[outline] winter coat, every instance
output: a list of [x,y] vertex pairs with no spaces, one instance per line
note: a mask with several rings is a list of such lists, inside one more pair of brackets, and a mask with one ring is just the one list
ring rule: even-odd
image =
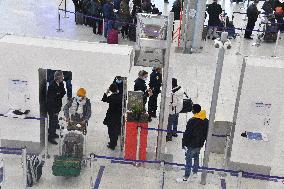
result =
[[200,113],[194,115],[194,117],[189,120],[186,127],[186,130],[183,135],[182,142],[182,147],[193,148],[202,148],[207,137],[208,127],[209,122],[207,118],[206,117],[206,113],[203,109]]
[[177,114],[182,110],[183,106],[183,98],[184,92],[180,86],[173,88],[171,93],[169,109],[169,114],[174,115],[172,114]]
[[265,14],[267,14],[268,15],[273,13],[273,4],[272,0],[268,0],[270,1],[265,1],[262,7],[263,11],[264,9]]
[[154,95],[155,93],[156,95],[160,93],[161,91],[160,89],[162,85],[162,74],[155,71],[153,71],[150,75],[150,81],[149,86],[152,90]]
[[[83,106],[82,120],[88,121],[90,119],[91,115],[91,106],[90,99],[86,98],[86,102]],[[74,101],[75,101],[77,100],[73,97],[71,100],[70,99],[66,105],[65,104],[63,111],[64,109],[64,115],[67,119],[68,118],[70,117],[69,112],[70,114],[70,109],[72,106]],[[79,104],[77,103],[76,102],[77,106],[74,108],[78,108]]]
[[174,20],[180,20],[180,16],[181,6],[180,0],[175,0],[177,1],[174,1],[171,12],[175,13],[174,14]]
[[207,11],[209,15],[208,25],[211,26],[220,26],[221,22],[219,17],[222,12],[222,8],[221,5],[220,5],[215,2],[211,4],[210,4],[207,9]]
[[54,81],[52,81],[48,87],[47,94],[47,110],[49,114],[55,114],[60,112],[61,111],[62,103],[62,99],[66,93],[63,82],[62,81],[59,85]]
[[112,4],[108,2],[104,4],[103,7],[103,17],[106,19],[110,20],[114,19],[114,14],[113,10],[114,8]]
[[114,8],[114,9],[119,10],[120,10],[120,8],[121,0],[113,0]]
[[247,15],[249,20],[257,21],[258,16],[260,12],[258,10],[256,4],[254,4],[254,3],[250,5],[247,10]]
[[82,6],[83,12],[87,13],[87,12],[91,5],[91,0],[82,0]]
[[126,24],[130,22],[130,13],[129,6],[125,0],[123,0],[122,2],[121,0],[119,15],[120,13],[120,21],[123,22],[122,25],[128,25]]
[[109,105],[109,107],[107,111],[106,116],[103,122],[103,124],[109,126],[113,127],[115,126],[119,126],[121,125],[122,107],[122,95],[118,93],[114,93],[109,96],[108,97],[106,93],[104,93],[102,100],[103,102],[107,102]]
[[147,97],[149,96],[148,93],[146,83],[143,79],[139,78],[138,78],[135,80],[134,91],[142,91],[143,93],[143,99],[144,105],[147,101]]
[[99,3],[95,1],[91,1],[90,6],[88,10],[88,14],[92,15],[93,16],[99,16],[101,11],[101,7]]

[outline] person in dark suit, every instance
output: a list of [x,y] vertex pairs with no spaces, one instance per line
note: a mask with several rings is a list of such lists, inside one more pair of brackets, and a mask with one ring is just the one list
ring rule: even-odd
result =
[[260,13],[260,11],[258,11],[257,5],[259,2],[259,0],[254,0],[253,4],[250,5],[247,10],[247,14],[248,20],[246,29],[244,38],[249,39],[254,39],[251,37],[252,31],[254,29],[256,21],[257,21],[258,16]]
[[49,120],[48,141],[51,143],[56,145],[57,143],[54,138],[59,138],[59,137],[56,133],[56,129],[59,128],[58,119],[58,115],[61,110],[62,104],[62,99],[66,93],[63,82],[64,77],[62,71],[56,71],[54,75],[54,81],[51,82],[48,88],[47,93],[47,111],[49,116]]
[[155,68],[154,67],[153,71],[150,75],[150,80],[149,87],[152,91],[153,95],[149,97],[148,106],[148,112],[149,116],[156,118],[157,104],[157,100],[158,96],[161,91],[162,81],[162,77],[161,68],[159,67]]
[[121,76],[116,76],[113,82],[113,83],[117,85],[119,93],[119,94],[123,95],[123,80]]
[[148,72],[143,70],[141,70],[138,74],[138,78],[135,80],[134,91],[141,91],[143,92],[143,96],[144,110],[145,112],[145,106],[147,102],[147,98],[152,95],[152,93],[151,89],[147,89],[146,82],[148,78]]
[[208,6],[207,11],[209,15],[208,25],[210,30],[210,34],[208,36],[209,39],[213,34],[213,40],[217,37],[216,32],[218,28],[221,24],[220,18],[219,17],[222,12],[222,7],[217,2],[217,0],[213,0],[213,3]]
[[[121,128],[122,107],[122,102],[121,104],[122,99],[122,95],[119,93],[118,88],[116,84],[112,83],[107,91],[103,96],[102,101],[108,103],[109,107],[107,111],[106,116],[103,122],[104,125],[107,125],[108,129],[108,133],[110,141],[107,146],[109,149],[114,150],[117,145],[118,136],[119,136]],[[110,96],[107,95],[111,92]]]

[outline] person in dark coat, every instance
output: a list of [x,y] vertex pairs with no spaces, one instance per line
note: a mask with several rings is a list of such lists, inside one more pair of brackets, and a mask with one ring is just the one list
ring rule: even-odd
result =
[[115,17],[114,12],[114,7],[111,1],[112,0],[107,0],[105,4],[103,6],[103,13],[104,23],[105,21],[104,26],[104,37],[107,38],[107,36],[108,30],[112,28],[113,22]]
[[260,11],[258,11],[257,5],[259,2],[259,0],[254,0],[253,4],[252,4],[248,7],[247,12],[248,21],[246,29],[244,38],[249,39],[254,39],[251,37],[252,31],[254,29],[256,21],[257,21],[258,16],[260,13]]
[[152,93],[151,89],[147,89],[146,82],[148,78],[148,72],[143,70],[139,72],[138,77],[135,81],[134,90],[135,91],[141,91],[143,92],[143,96],[144,110],[145,112],[145,105],[147,102],[147,98],[152,95]]
[[148,112],[149,116],[156,118],[157,104],[157,100],[158,96],[161,91],[162,81],[162,77],[161,68],[159,67],[155,68],[154,68],[152,73],[150,75],[150,80],[149,87],[152,91],[153,95],[149,97],[148,108]]
[[185,174],[183,178],[181,179],[177,179],[178,182],[186,182],[188,179],[191,173],[192,163],[192,159],[194,159],[193,171],[193,175],[196,176],[197,174],[198,169],[199,165],[199,156],[201,148],[203,147],[205,142],[207,138],[208,126],[209,122],[207,118],[206,117],[206,112],[203,110],[201,110],[201,106],[199,104],[195,104],[194,103],[192,113],[195,115],[188,121],[182,140],[182,148],[186,150],[186,159]]
[[[100,2],[99,4],[98,0],[91,0],[90,5],[90,7],[88,9],[88,15],[89,15],[93,18],[90,18],[90,21],[89,21],[91,25],[89,26],[93,27],[93,33],[96,34],[102,33],[103,32],[99,30],[101,29],[99,26],[99,22],[101,10]],[[96,31],[97,29],[98,27],[98,32]]]
[[116,76],[113,82],[113,83],[117,85],[119,93],[119,94],[123,95],[123,80],[121,76]]
[[212,34],[211,34],[213,31],[213,41],[216,37],[216,32],[218,28],[221,24],[220,18],[219,17],[222,12],[222,7],[217,2],[217,0],[213,0],[213,3],[208,6],[207,11],[209,15],[208,25],[211,32],[210,33],[208,36],[208,38],[210,38]]
[[[102,100],[103,102],[107,102],[109,105],[109,107],[107,111],[106,116],[103,122],[104,125],[107,125],[108,129],[108,133],[110,141],[107,146],[109,149],[114,150],[117,145],[118,136],[119,136],[121,128],[122,110],[122,104],[121,102],[122,96],[118,91],[117,85],[113,83],[110,86],[106,93],[104,93]],[[109,92],[113,93],[112,94],[108,96]]]
[[174,14],[174,20],[180,20],[180,16],[181,6],[181,1],[179,0],[175,0],[173,4],[171,12],[175,13]]
[[122,27],[121,31],[122,37],[123,38],[125,38],[125,36],[128,36],[129,24],[130,20],[130,16],[129,3],[128,5],[127,0],[122,0],[120,6],[120,8],[119,15]]
[[61,110],[62,104],[62,99],[66,93],[64,86],[63,81],[64,76],[62,71],[56,71],[54,75],[54,81],[52,81],[48,87],[47,94],[47,111],[49,115],[49,118],[48,141],[53,144],[57,144],[56,140],[54,139],[59,137],[56,133],[56,129],[59,128],[58,119],[58,115]]
[[281,1],[277,0],[274,3],[273,10],[274,8],[275,14],[275,19],[277,20],[278,28],[280,31],[284,31],[284,18],[283,20],[284,16],[284,2],[279,2]]

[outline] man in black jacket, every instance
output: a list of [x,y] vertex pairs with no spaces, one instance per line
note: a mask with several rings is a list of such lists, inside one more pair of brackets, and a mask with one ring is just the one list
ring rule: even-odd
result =
[[213,41],[217,36],[216,32],[218,28],[219,27],[221,26],[221,22],[219,17],[222,12],[222,7],[217,2],[217,0],[213,0],[213,3],[208,6],[207,11],[209,15],[208,25],[210,29],[210,34],[209,32],[208,38],[210,38],[213,34],[213,39],[212,37]]
[[56,129],[59,128],[58,121],[58,114],[61,110],[62,104],[62,99],[66,93],[63,82],[64,77],[62,71],[56,71],[54,75],[54,81],[51,82],[48,88],[47,95],[47,111],[49,115],[49,128],[48,132],[49,136],[48,137],[48,141],[53,144],[57,144],[56,140],[54,139],[59,137],[56,133]]
[[251,37],[252,31],[254,29],[256,21],[257,21],[258,16],[260,13],[260,11],[258,11],[257,5],[259,1],[260,0],[254,0],[253,4],[252,4],[248,7],[247,12],[248,21],[246,29],[244,38],[249,39],[254,39]]
[[[117,85],[113,83],[110,86],[106,93],[104,93],[102,100],[103,102],[107,102],[109,105],[109,107],[107,111],[106,116],[103,122],[104,125],[107,125],[108,129],[108,133],[110,141],[107,146],[109,149],[114,150],[117,145],[118,135],[119,137],[121,126],[122,106],[121,100],[123,95],[119,94],[119,93]],[[112,94],[108,96],[109,92],[113,93]]]
[[159,67],[155,68],[154,68],[152,73],[150,75],[150,80],[149,87],[152,91],[153,95],[149,97],[148,106],[148,112],[149,116],[156,118],[157,104],[157,99],[160,92],[161,92],[162,80],[161,68]]
[[192,161],[192,159],[194,159],[193,172],[193,176],[194,178],[197,174],[198,169],[199,165],[199,156],[201,148],[204,146],[205,141],[207,137],[208,127],[209,122],[207,118],[206,117],[206,113],[203,109],[201,112],[201,106],[198,104],[194,104],[193,107],[192,112],[194,115],[188,122],[186,128],[186,130],[183,135],[182,144],[182,148],[186,150],[186,161],[185,174],[183,178],[181,179],[177,179],[177,182],[186,182],[188,179],[191,173]]

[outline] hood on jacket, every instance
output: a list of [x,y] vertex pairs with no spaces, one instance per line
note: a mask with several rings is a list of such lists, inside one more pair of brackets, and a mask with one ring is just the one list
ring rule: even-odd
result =
[[207,119],[206,118],[206,111],[204,110],[202,110],[198,113],[193,115],[195,116],[192,117],[197,118],[203,120]]

